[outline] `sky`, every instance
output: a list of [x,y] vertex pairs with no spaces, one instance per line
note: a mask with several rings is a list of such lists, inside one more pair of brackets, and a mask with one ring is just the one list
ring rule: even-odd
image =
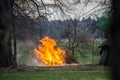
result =
[[[105,6],[100,5],[99,2],[100,1],[102,0],[99,0],[95,1],[97,0],[92,0],[92,2],[89,2],[87,5],[80,3],[73,5],[69,5],[69,8],[73,10],[67,10],[70,12],[66,13],[67,15],[62,14],[60,10],[53,8],[49,8],[49,10],[53,13],[49,16],[47,16],[48,20],[51,20],[49,21],[54,20],[58,20],[71,19],[69,18],[73,19],[77,19],[81,20],[83,17],[86,18],[90,16],[92,16],[90,17],[96,19],[94,18],[99,17],[103,15],[103,13],[105,10],[98,11],[101,9],[105,8]],[[52,4],[53,2],[52,1],[54,0],[42,0],[46,3]],[[70,0],[68,1],[72,1],[74,0]],[[94,13],[94,15],[91,14]],[[84,1],[86,0],[81,0]],[[90,14],[92,15],[89,15]]]

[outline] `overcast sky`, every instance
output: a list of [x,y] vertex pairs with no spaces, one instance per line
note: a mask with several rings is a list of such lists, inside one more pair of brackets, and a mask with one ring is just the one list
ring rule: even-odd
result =
[[[97,17],[95,16],[100,17],[105,10],[98,11],[101,9],[105,8],[105,6],[99,5],[99,0],[97,0],[97,3],[96,0],[92,0],[92,2],[89,2],[87,5],[87,6],[83,4],[77,3],[79,4],[74,5],[70,5],[69,8],[74,9],[69,11],[71,13],[65,13],[69,15],[65,15],[63,14],[58,10],[54,8],[53,10],[53,8],[49,8],[49,9],[52,13],[49,17],[48,15],[48,19],[51,20],[57,20],[62,19],[60,20],[65,19],[69,18],[68,19],[70,18],[75,19],[73,18],[82,19],[84,16],[86,18],[90,16],[93,18]],[[48,3],[52,4],[53,2],[52,1],[54,0],[42,0],[46,3]],[[75,0],[68,0],[72,2],[73,1]],[[91,14],[94,13],[94,15]],[[89,15],[90,14],[92,15]]]

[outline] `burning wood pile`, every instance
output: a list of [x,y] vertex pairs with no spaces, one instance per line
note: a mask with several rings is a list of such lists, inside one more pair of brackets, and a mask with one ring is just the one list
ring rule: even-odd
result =
[[72,54],[70,54],[66,51],[62,49],[61,48],[56,46],[56,41],[55,40],[48,37],[44,37],[44,38],[40,40],[40,44],[41,43],[38,47],[38,48],[34,50],[34,52],[36,56],[40,63],[43,62],[41,63],[47,66],[53,66],[64,65],[68,64],[75,63],[75,59],[73,58]]

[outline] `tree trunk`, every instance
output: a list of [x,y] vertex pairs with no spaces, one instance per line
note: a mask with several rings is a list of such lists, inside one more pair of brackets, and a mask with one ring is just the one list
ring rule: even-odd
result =
[[11,40],[11,34],[12,20],[13,5],[13,1],[15,0],[0,0],[0,66],[2,66],[6,67],[12,65],[13,61],[12,57],[12,53]]
[[110,50],[112,50],[111,54],[112,60],[112,66],[111,64],[112,70],[113,80],[120,80],[120,62],[119,64],[120,58],[120,0],[112,0],[113,8],[114,12],[113,10],[113,23],[111,29],[112,33],[111,31],[112,36],[111,34],[112,37],[111,38],[112,42],[111,40],[112,45],[112,49]]
[[13,59],[13,67],[14,69],[17,65],[17,61],[16,57],[17,55],[17,51],[16,38],[15,32],[16,32],[15,24],[13,22],[12,33],[12,47]]

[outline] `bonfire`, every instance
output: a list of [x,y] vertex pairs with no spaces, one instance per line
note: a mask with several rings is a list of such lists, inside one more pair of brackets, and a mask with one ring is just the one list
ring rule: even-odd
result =
[[56,42],[55,40],[48,37],[48,36],[46,37],[45,37],[42,39],[40,41],[41,44],[39,45],[37,49],[34,50],[35,56],[36,54],[37,59],[45,65],[50,66],[65,65],[67,63],[68,63],[70,62],[66,60],[69,60],[66,58],[70,58],[67,56],[69,56],[67,52],[59,47],[57,47]]

